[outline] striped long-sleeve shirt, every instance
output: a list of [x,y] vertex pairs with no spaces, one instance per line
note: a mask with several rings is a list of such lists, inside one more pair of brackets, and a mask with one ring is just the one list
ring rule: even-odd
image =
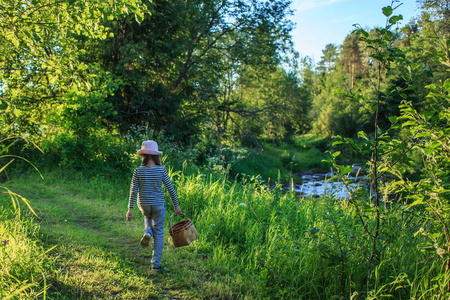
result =
[[150,167],[140,166],[134,170],[130,188],[130,194],[128,207],[132,209],[137,199],[138,204],[155,205],[164,205],[164,193],[162,189],[162,183],[164,183],[174,206],[179,205],[176,192],[165,168],[161,166]]

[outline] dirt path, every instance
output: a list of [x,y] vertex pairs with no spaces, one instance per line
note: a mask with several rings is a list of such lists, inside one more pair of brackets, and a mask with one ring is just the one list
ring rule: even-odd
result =
[[[51,299],[195,299],[195,296],[187,294],[174,283],[177,273],[176,268],[170,267],[170,261],[162,272],[150,271],[151,248],[142,248],[139,243],[143,227],[140,212],[136,210],[133,222],[125,222],[126,202],[118,203],[109,200],[86,196],[81,186],[70,185],[69,189],[53,184],[41,182],[25,185],[10,186],[29,200],[39,216],[36,220],[40,225],[43,240],[47,248],[58,245],[50,254],[55,257],[55,273],[50,275],[48,279],[50,284],[48,291]],[[166,244],[164,251],[164,256],[171,256],[174,252],[173,246]]]

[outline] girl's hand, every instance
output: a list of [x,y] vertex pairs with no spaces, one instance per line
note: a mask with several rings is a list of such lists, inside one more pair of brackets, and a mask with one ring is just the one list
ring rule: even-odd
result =
[[132,219],[132,209],[129,209],[126,215],[126,217],[127,221],[131,221]]
[[182,212],[179,206],[174,206],[175,214],[176,215],[181,215],[182,213]]

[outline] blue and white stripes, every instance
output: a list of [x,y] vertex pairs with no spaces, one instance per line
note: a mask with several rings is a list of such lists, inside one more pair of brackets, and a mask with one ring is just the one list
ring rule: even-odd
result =
[[130,190],[130,194],[128,207],[132,209],[137,199],[138,204],[153,205],[164,205],[164,193],[162,189],[162,183],[164,183],[174,206],[179,205],[175,189],[174,188],[169,177],[166,169],[161,166],[150,167],[140,166],[134,170]]

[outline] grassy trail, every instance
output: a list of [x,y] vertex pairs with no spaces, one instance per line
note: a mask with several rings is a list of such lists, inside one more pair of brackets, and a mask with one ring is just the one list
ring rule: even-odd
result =
[[[49,295],[51,299],[194,299],[209,297],[196,288],[204,278],[197,270],[196,275],[188,274],[189,270],[195,270],[196,252],[195,246],[176,249],[168,243],[167,223],[166,221],[165,246],[163,256],[164,271],[160,272],[150,271],[151,248],[142,248],[139,243],[143,230],[143,221],[139,210],[135,208],[132,222],[125,221],[127,202],[125,187],[105,186],[74,181],[68,182],[56,179],[37,180],[33,178],[27,181],[21,180],[12,182],[11,188],[27,198],[39,216],[36,220],[40,225],[43,239],[47,249],[58,245],[50,254],[56,256],[56,265],[50,279]],[[170,207],[167,211],[167,219],[172,212]],[[191,280],[185,279],[192,276]]]
[[[0,226],[0,299],[3,286],[14,292],[32,281],[35,296],[47,287],[47,299],[278,299],[384,299],[384,295],[397,299],[421,299],[448,296],[446,279],[428,289],[429,278],[442,278],[439,258],[427,258],[418,248],[425,240],[416,234],[420,228],[415,216],[399,205],[383,213],[386,218],[382,233],[383,247],[379,254],[380,263],[372,269],[368,269],[366,259],[373,242],[367,238],[366,229],[358,220],[347,202],[336,202],[334,198],[296,198],[293,193],[284,193],[281,188],[272,190],[255,182],[244,186],[221,179],[207,178],[202,174],[180,175],[174,179],[182,208],[193,219],[201,237],[188,247],[176,248],[169,244],[166,231],[162,272],[150,271],[151,248],[142,248],[139,243],[143,230],[143,221],[139,211],[135,210],[132,222],[125,221],[129,182],[106,180],[100,177],[78,180],[72,174],[70,181],[54,174],[45,174],[45,181],[33,176],[8,181],[8,188],[26,197],[39,216],[32,222],[23,217],[24,230],[14,230],[22,225],[15,216]],[[368,228],[374,228],[376,221],[370,210],[365,219]],[[173,208],[167,208],[166,229]],[[0,207],[10,200],[0,195]],[[5,218],[7,207],[0,211],[0,217]],[[43,297],[23,297],[17,299],[43,299]],[[40,224],[40,231],[35,230],[36,223]],[[36,269],[36,263],[45,266]],[[39,240],[44,242],[44,251]]]

